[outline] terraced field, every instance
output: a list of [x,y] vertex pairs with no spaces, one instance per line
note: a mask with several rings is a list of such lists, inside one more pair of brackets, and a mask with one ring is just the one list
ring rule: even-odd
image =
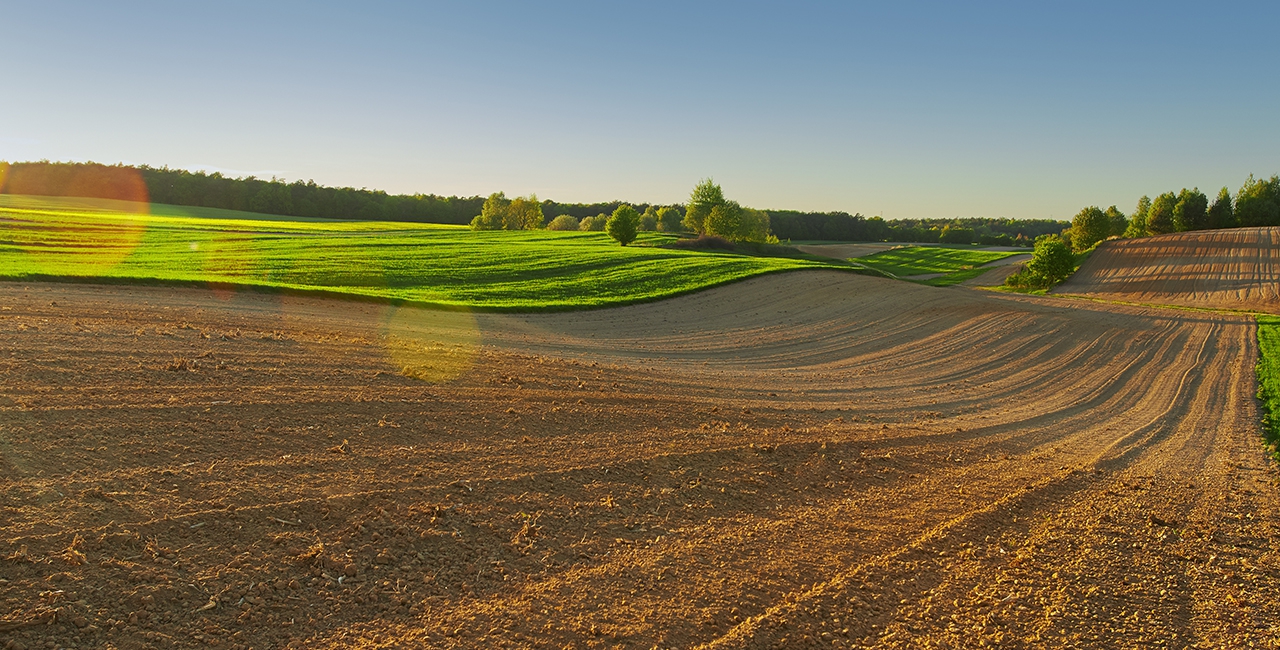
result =
[[1247,317],[929,287],[827,270],[761,277],[661,302],[570,314],[475,314],[203,289],[0,282],[0,510],[1,645],[12,647],[741,647],[1275,647],[1280,636],[1280,508],[1276,472],[1260,449],[1254,392],[1255,324]]

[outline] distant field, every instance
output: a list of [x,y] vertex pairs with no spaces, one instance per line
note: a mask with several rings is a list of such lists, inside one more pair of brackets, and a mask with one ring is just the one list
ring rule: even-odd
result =
[[1018,251],[996,251],[954,248],[912,246],[894,249],[859,258],[857,261],[869,267],[901,277],[943,273],[945,277],[931,278],[928,283],[938,285],[955,284],[979,275],[986,271],[975,267],[1022,253]]
[[261,219],[252,214],[150,205],[148,214],[138,214],[138,204],[0,196],[0,279],[81,279],[253,286],[276,289],[322,291],[435,305],[502,311],[586,308],[630,303],[672,296],[757,275],[790,270],[822,268],[851,269],[849,265],[815,259],[767,257],[658,248],[672,237],[644,232],[634,245],[623,248],[601,233],[535,231],[515,232],[474,232],[464,227],[409,223]]

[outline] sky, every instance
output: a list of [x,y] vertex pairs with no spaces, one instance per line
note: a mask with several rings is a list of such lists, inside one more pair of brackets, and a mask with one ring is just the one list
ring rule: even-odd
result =
[[841,210],[890,218],[951,217],[1069,218],[1087,204],[1131,210],[1139,196],[1196,186],[1212,196],[1223,185],[1236,190],[1248,175],[1280,174],[1280,86],[1273,75],[1280,60],[1280,2],[700,2],[256,2],[0,2],[0,160],[72,160],[176,167],[410,193],[536,195],[565,202],[681,203],[700,179],[713,178],[730,198],[759,209]]

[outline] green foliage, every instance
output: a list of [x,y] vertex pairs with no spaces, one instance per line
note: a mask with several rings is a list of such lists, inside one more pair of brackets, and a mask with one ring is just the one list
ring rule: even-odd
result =
[[[712,206],[708,214],[702,222],[702,231],[709,235],[718,236],[730,241],[734,241],[741,227],[743,208],[735,201],[726,201],[720,204]],[[692,206],[689,212],[693,212]]]
[[1177,196],[1170,191],[1157,196],[1151,205],[1147,219],[1147,232],[1152,235],[1168,234],[1175,231],[1174,210],[1178,201]]
[[938,273],[948,274],[973,269],[984,264],[1020,253],[1008,251],[988,251],[964,248],[920,247],[912,246],[892,249],[854,260],[869,267],[900,277]]
[[956,225],[948,224],[942,228],[941,232],[938,239],[940,243],[957,244],[969,244],[975,241],[975,232],[971,229]]
[[1111,221],[1103,211],[1095,206],[1090,206],[1081,210],[1073,219],[1070,232],[1072,248],[1078,251],[1086,250],[1110,236],[1112,226]]
[[541,204],[535,195],[507,200],[504,193],[499,192],[491,195],[483,204],[481,214],[474,218],[470,223],[472,230],[520,230],[535,229],[542,226],[544,218]]
[[547,229],[555,231],[578,231],[580,224],[579,220],[571,215],[558,215],[547,224]]
[[1272,457],[1280,462],[1280,316],[1260,315],[1257,318],[1257,334],[1259,346],[1259,355],[1256,368],[1259,386],[1258,397],[1262,403],[1264,414],[1263,429],[1267,448]]
[[678,207],[666,206],[658,209],[657,213],[658,223],[658,230],[671,233],[680,232],[682,227],[682,223],[684,216]]
[[635,240],[640,222],[640,215],[630,206],[624,205],[617,208],[606,222],[606,231],[611,238],[625,246]]
[[639,226],[638,229],[645,232],[652,232],[657,230],[657,211],[654,206],[648,206],[640,216]]
[[683,221],[683,225],[686,230],[700,234],[706,232],[704,222],[710,215],[714,207],[726,204],[722,189],[710,179],[704,179],[692,190]]
[[1145,194],[1139,201],[1130,219],[1123,236],[1129,238],[1143,237],[1148,235],[1147,225],[1149,212],[1151,207],[1151,200]]
[[1007,286],[1021,288],[1048,289],[1065,280],[1074,271],[1076,259],[1067,244],[1062,238],[1052,235],[1045,235],[1036,239],[1032,258],[1026,265],[1024,270],[1009,276],[1006,281]]
[[1241,227],[1280,226],[1280,177],[1272,176],[1268,181],[1257,181],[1251,174],[1237,194],[1235,204],[1235,217]]
[[592,232],[603,232],[607,225],[608,215],[603,214],[599,214],[594,216],[583,218],[578,226],[581,231]]
[[1209,228],[1214,229],[1231,228],[1237,225],[1233,207],[1231,195],[1227,188],[1222,187],[1215,200],[1208,210],[1207,216]]
[[243,286],[271,290],[316,291],[421,304],[512,311],[601,307],[671,296],[761,274],[788,270],[824,268],[850,269],[848,264],[829,261],[667,249],[658,245],[674,240],[671,235],[640,234],[637,241],[654,245],[620,247],[600,233],[496,230],[473,231],[461,226],[373,222],[224,219],[130,214],[81,206],[17,205],[20,197],[0,196],[0,218],[9,226],[0,247],[0,276],[6,279],[75,278],[104,281],[177,283],[196,286]]
[[1109,231],[1109,236],[1123,236],[1127,230],[1129,222],[1124,213],[1118,210],[1116,206],[1112,205],[1105,211],[1104,215],[1106,216],[1110,226]]
[[1208,227],[1208,198],[1196,188],[1189,190],[1183,188],[1179,194],[1173,213],[1173,220],[1175,229],[1180,232],[1187,231],[1202,230]]

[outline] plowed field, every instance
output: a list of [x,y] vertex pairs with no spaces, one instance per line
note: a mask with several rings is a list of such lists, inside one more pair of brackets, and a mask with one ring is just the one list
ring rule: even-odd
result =
[[1113,300],[1222,309],[1253,310],[1280,313],[1280,227],[1242,228],[1181,233],[1136,239],[1105,241],[1070,279],[1053,291],[1062,294],[1076,294]]
[[0,647],[718,647],[1276,647],[1280,629],[1280,498],[1256,431],[1254,324],[1249,318],[929,287],[833,272],[798,272],[755,279],[658,303],[569,314],[478,315],[210,290],[9,283],[0,286]]

